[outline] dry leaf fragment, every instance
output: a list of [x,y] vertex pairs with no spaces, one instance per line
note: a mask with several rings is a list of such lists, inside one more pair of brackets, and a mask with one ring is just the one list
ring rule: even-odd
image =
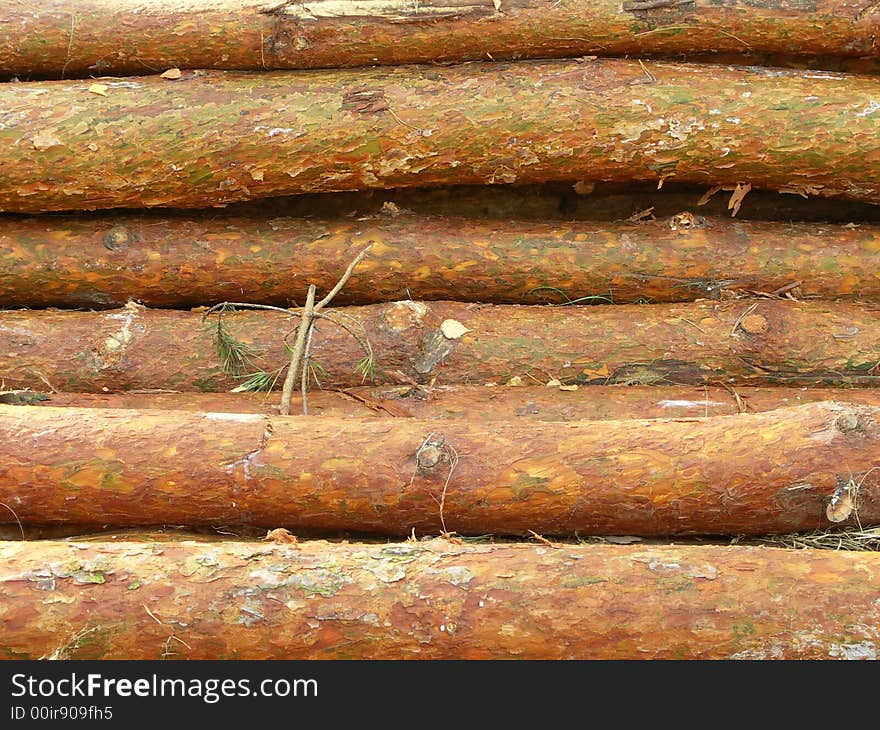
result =
[[597,369],[590,369],[586,368],[582,370],[582,374],[585,378],[588,381],[600,379],[606,379],[610,377],[610,372],[607,364],[603,364]]
[[493,0],[494,7],[496,11],[500,11],[501,7],[501,0]]
[[56,135],[54,129],[47,129],[45,130],[41,130],[35,134],[32,140],[33,147],[38,150],[42,151],[61,144],[61,142]]
[[806,199],[808,199],[810,195],[819,195],[823,186],[797,185],[796,186],[786,187],[780,187],[778,190],[779,193],[790,194],[796,194]]
[[698,206],[706,205],[713,196],[724,188],[724,186],[718,185],[711,188],[701,197],[697,203]]
[[379,212],[380,214],[389,216],[396,217],[404,213],[405,211],[392,201],[385,201],[382,206]]
[[579,386],[575,384],[571,384],[573,385],[560,385],[559,388],[560,391],[577,391],[579,388]]
[[752,188],[750,182],[745,184],[737,184],[733,191],[727,206],[728,210],[732,210],[731,216],[735,217],[739,210],[742,202],[745,197]]
[[159,75],[162,78],[172,80],[181,79],[182,73],[180,69],[175,67],[167,70]]
[[851,481],[844,484],[839,484],[826,508],[826,515],[829,521],[836,523],[842,522],[848,519],[855,509],[854,489],[854,485]]
[[506,382],[506,386],[511,387],[522,387],[525,385],[523,380],[521,376],[513,376]]
[[441,332],[446,339],[455,340],[460,338],[471,330],[458,321],[453,319],[446,319],[441,323],[440,328]]
[[637,212],[633,214],[626,219],[626,222],[638,222],[644,220],[657,220],[653,214],[654,206],[648,208]]
[[109,88],[106,84],[96,83],[88,87],[87,91],[94,94],[103,96],[107,96],[107,92]]
[[250,175],[254,181],[263,181],[264,177],[264,170],[251,170]]
[[561,381],[555,378],[550,379],[546,382],[545,387],[558,387],[562,385]]
[[297,544],[298,542],[297,538],[284,528],[277,528],[268,531],[266,535],[263,539],[266,541],[270,541],[276,544]]

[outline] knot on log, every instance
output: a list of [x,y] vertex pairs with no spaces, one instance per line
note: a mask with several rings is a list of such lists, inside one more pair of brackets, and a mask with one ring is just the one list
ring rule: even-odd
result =
[[740,323],[740,328],[749,335],[757,335],[766,333],[769,327],[768,320],[762,315],[756,314],[744,316]]
[[435,467],[443,460],[445,440],[442,435],[435,439],[432,432],[416,453],[416,464],[418,469],[422,471],[429,471]]
[[846,411],[837,417],[834,422],[835,428],[842,433],[864,432],[866,429],[867,424],[862,421],[857,413],[852,411]]
[[125,225],[116,225],[104,235],[104,246],[109,250],[113,251],[121,249],[127,246],[134,241],[134,237],[131,231]]

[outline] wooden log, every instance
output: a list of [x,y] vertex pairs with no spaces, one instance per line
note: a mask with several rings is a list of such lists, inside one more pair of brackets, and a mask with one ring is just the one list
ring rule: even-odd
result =
[[[356,331],[362,327],[375,355],[371,368],[364,371],[364,350],[350,334],[324,318],[317,321],[312,347],[323,387],[359,386],[372,376],[375,384],[473,384],[530,382],[557,378],[566,383],[621,384],[853,385],[872,386],[879,382],[880,311],[875,307],[849,302],[798,302],[761,299],[671,304],[570,307],[496,305],[408,301],[339,309],[337,319]],[[227,374],[215,348],[216,314],[206,322],[200,312],[146,309],[133,304],[107,312],[28,310],[0,312],[0,379],[6,388],[93,392],[140,390],[216,391],[241,386],[242,380]],[[297,317],[274,312],[241,312],[223,315],[228,332],[256,352],[249,367],[271,372],[289,362],[283,339],[296,327]],[[469,331],[458,337],[458,323]]]
[[[880,407],[880,388],[841,388],[739,387],[730,390],[719,386],[655,386],[551,387],[533,385],[524,387],[448,386],[393,386],[357,387],[340,390],[316,390],[308,394],[309,414],[339,418],[397,418],[529,421],[619,420],[633,418],[695,418],[764,411],[822,401],[831,401]],[[0,401],[5,404],[84,408],[119,408],[139,410],[177,410],[206,412],[279,414],[278,394],[254,393],[166,393],[144,392],[114,393],[43,393],[28,391],[0,392]],[[301,413],[301,397],[294,394],[292,413]]]
[[177,81],[156,76],[96,81],[0,85],[0,109],[8,109],[0,127],[0,211],[22,212],[123,207],[206,207],[247,199],[310,192],[431,185],[594,181],[675,180],[708,185],[742,183],[757,187],[880,202],[880,183],[877,178],[880,80],[872,77],[769,69],[581,59],[577,60],[423,67],[247,73],[211,71],[186,72]]
[[153,307],[192,307],[245,297],[261,303],[291,306],[306,281],[328,291],[365,244],[373,240],[372,252],[358,267],[358,276],[333,299],[340,304],[363,304],[408,298],[506,303],[564,302],[568,299],[608,303],[689,301],[699,298],[715,299],[745,291],[772,292],[788,288],[804,298],[880,300],[880,225],[845,226],[708,219],[685,212],[661,221],[604,223],[586,222],[548,223],[505,220],[477,220],[419,215],[378,216],[369,220],[282,218],[264,215],[164,216],[132,214],[111,217],[53,216],[0,219],[0,307],[120,307],[131,298]]
[[253,542],[205,543],[103,542],[0,543],[0,583],[3,587],[0,656],[11,659],[673,659],[870,659],[878,657],[877,596],[880,585],[880,556],[872,553],[792,550],[743,546],[662,546],[562,545],[559,549],[527,544],[458,545],[441,540],[379,545],[308,542],[288,546]]
[[136,73],[173,67],[247,69],[299,68],[607,54],[616,55],[650,52],[741,51],[844,56],[877,56],[875,37],[880,30],[876,11],[841,0],[820,0],[807,5],[789,0],[730,0],[713,4],[678,2],[645,3],[596,0],[560,3],[549,0],[506,0],[500,5],[488,0],[429,0],[415,4],[399,0],[294,2],[179,0],[168,2],[132,0],[55,0],[36,5],[14,0],[4,6],[4,23],[0,32],[0,73],[34,74],[60,77]]
[[174,411],[0,406],[0,502],[9,506],[22,523],[128,526],[167,524],[197,526],[248,525],[267,527],[283,526],[312,532],[349,531],[398,535],[449,530],[465,534],[637,535],[758,534],[816,529],[837,522],[868,524],[880,523],[880,408],[850,404],[816,403],[766,412],[705,418],[567,422],[427,420],[407,418],[375,420]]

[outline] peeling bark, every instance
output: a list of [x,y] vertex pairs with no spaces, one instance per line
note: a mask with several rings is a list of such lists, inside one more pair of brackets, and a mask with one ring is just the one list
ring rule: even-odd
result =
[[720,297],[744,291],[773,292],[793,285],[801,298],[880,300],[880,227],[768,223],[705,218],[684,212],[665,220],[637,223],[535,223],[507,220],[473,220],[415,215],[377,216],[368,220],[283,218],[270,215],[158,216],[154,215],[14,217],[0,221],[0,306],[105,308],[123,305],[130,298],[153,307],[189,307],[248,297],[262,303],[291,307],[304,285],[313,283],[326,292],[368,241],[374,242],[370,254],[358,267],[358,275],[336,296],[337,303],[362,304],[407,298],[505,303],[561,302],[590,296],[594,302],[671,302]]
[[460,545],[436,541],[381,545],[306,542],[295,546],[254,543],[49,542],[0,544],[0,583],[2,587],[0,655],[12,659],[405,659],[877,659],[880,556],[874,554],[728,546],[656,546],[562,545],[560,549],[524,544]]
[[504,0],[496,6],[493,0],[427,0],[417,3],[395,0],[288,2],[177,0],[170,2],[134,0],[55,0],[36,4],[15,0],[4,3],[4,22],[0,29],[0,72],[62,77],[141,73],[173,67],[265,70],[269,69],[572,56],[591,54],[689,53],[698,51],[877,56],[876,36],[880,30],[876,6],[839,0],[727,0],[722,3],[689,3],[640,9],[617,0],[580,0],[562,3],[549,0]]
[[[880,407],[880,389],[741,387],[731,390],[717,386],[655,386],[633,386],[579,387],[574,390],[536,386],[529,387],[439,386],[428,388],[413,386],[358,387],[331,391],[316,390],[308,394],[309,414],[339,418],[399,418],[526,421],[616,420],[634,418],[694,418],[760,412],[822,401],[831,401]],[[278,396],[261,393],[161,393],[137,392],[112,394],[66,393],[8,392],[0,397],[5,404],[85,408],[122,408],[126,409],[278,414]],[[292,413],[301,413],[301,400],[294,394]]]
[[[557,378],[566,383],[649,385],[730,383],[740,385],[877,385],[880,380],[880,309],[850,302],[798,302],[761,299],[670,304],[575,307],[523,306],[408,301],[339,309],[349,327],[361,324],[375,351],[374,383],[479,384]],[[199,312],[145,309],[132,304],[123,309],[100,312],[41,310],[0,312],[0,377],[6,388],[68,391],[99,392],[157,389],[184,391],[226,391],[242,382],[226,374],[214,346],[215,319],[205,322]],[[270,371],[289,362],[282,340],[295,328],[299,318],[273,312],[241,312],[223,315],[231,333],[257,352],[252,367]],[[353,337],[324,318],[316,321],[311,356],[323,369],[320,379],[324,387],[362,386],[365,375],[357,370],[364,353]],[[444,320],[455,320],[470,331],[446,343],[452,351],[430,368],[432,347]]]
[[428,185],[647,180],[716,184],[749,183],[756,187],[880,202],[880,184],[877,180],[880,82],[873,77],[759,68],[690,66],[681,64],[585,59],[580,60],[345,70],[252,73],[189,71],[176,81],[157,76],[103,80],[98,94],[88,81],[0,85],[0,148],[8,154],[0,184],[0,211],[23,212],[124,207],[206,207],[255,198],[311,192]]
[[825,402],[759,413],[705,418],[609,421],[529,422],[399,419],[377,420],[267,416],[259,414],[0,406],[0,501],[10,506],[23,524],[236,526],[287,527],[318,533],[349,531],[397,535],[450,530],[464,534],[636,535],[759,534],[826,528],[830,523],[826,512],[845,492],[854,504],[845,514],[834,513],[834,522],[866,525],[880,523],[880,408]]

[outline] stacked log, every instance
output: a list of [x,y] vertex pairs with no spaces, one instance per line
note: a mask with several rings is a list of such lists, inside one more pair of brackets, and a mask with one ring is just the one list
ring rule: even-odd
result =
[[876,602],[880,565],[873,554],[826,551],[809,552],[742,546],[679,546],[565,545],[558,548],[523,544],[459,545],[436,539],[424,543],[352,544],[311,541],[296,545],[253,542],[156,541],[89,541],[0,544],[0,578],[7,607],[1,656],[9,658],[113,659],[516,659],[876,659]]
[[259,70],[431,63],[591,55],[694,54],[710,52],[716,56],[747,53],[797,57],[826,55],[822,68],[852,58],[876,59],[876,36],[880,22],[872,7],[857,6],[842,0],[821,0],[808,5],[774,0],[745,0],[705,5],[684,2],[588,0],[560,3],[547,0],[430,0],[416,4],[392,0],[365,2],[285,2],[181,0],[173,4],[146,4],[140,0],[58,0],[37,8],[21,0],[13,0],[0,33],[0,73],[57,77],[134,74],[173,67]]
[[373,69],[249,73],[191,70],[172,80],[158,75],[97,83],[56,81],[0,86],[0,107],[13,109],[0,128],[0,150],[9,150],[0,187],[0,212],[27,212],[128,207],[200,208],[273,195],[428,185],[650,180],[662,185],[666,179],[708,185],[743,185],[880,203],[875,140],[880,129],[876,106],[880,83],[872,77],[744,67],[716,67],[610,59],[584,59],[430,67],[397,66]]
[[634,222],[567,221],[554,223],[406,214],[306,219],[263,211],[238,215],[122,214],[111,217],[73,216],[0,219],[0,306],[40,308],[78,305],[94,309],[121,307],[130,299],[150,307],[186,308],[240,299],[248,292],[256,292],[261,303],[288,307],[302,301],[302,282],[314,283],[323,292],[332,288],[336,277],[368,242],[372,251],[334,301],[340,304],[370,304],[404,299],[491,302],[498,304],[679,302],[749,295],[779,296],[790,291],[805,299],[880,300],[880,226],[746,221],[681,212],[662,220]]

